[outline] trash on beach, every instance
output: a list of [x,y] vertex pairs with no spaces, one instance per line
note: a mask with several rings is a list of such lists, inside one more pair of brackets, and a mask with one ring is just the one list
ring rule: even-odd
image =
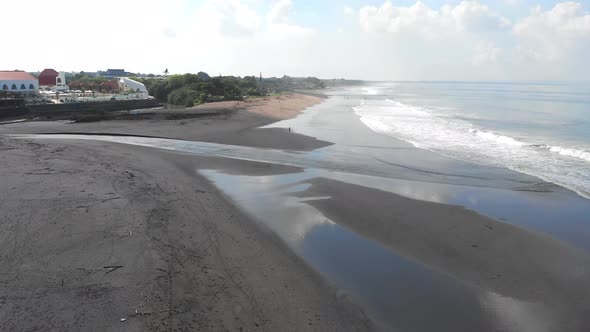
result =
[[108,274],[117,270],[123,267],[124,266],[120,266],[116,265],[118,266],[105,266],[104,269],[110,269],[104,274]]

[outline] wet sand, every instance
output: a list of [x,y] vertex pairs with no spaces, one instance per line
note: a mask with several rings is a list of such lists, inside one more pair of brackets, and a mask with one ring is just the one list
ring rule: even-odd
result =
[[[3,266],[0,287],[0,330],[78,330],[98,329],[113,330],[207,329],[220,330],[370,330],[376,328],[359,306],[300,258],[270,229],[256,222],[256,216],[244,212],[233,200],[197,173],[197,169],[214,169],[225,173],[257,176],[302,172],[294,167],[210,157],[200,157],[150,148],[102,142],[67,140],[23,140],[0,137],[0,262]],[[535,315],[529,315],[511,301],[493,300],[499,308],[497,322],[489,322],[490,330],[524,330],[533,327],[540,331],[585,331],[590,325],[590,259],[587,253],[544,235],[494,220],[457,206],[426,202],[329,179],[316,178],[300,197],[328,197],[306,202],[339,225],[410,260],[440,272],[482,292],[531,304]],[[166,120],[155,117],[138,121],[110,121],[74,124],[42,122],[0,125],[0,133],[109,133],[163,137],[260,147],[296,150],[313,150],[330,144],[279,128],[256,129],[290,113],[284,111],[288,100],[281,100],[284,115],[268,116],[268,110],[281,110],[274,105],[258,112],[236,105],[226,105],[203,117]],[[522,323],[522,319],[548,318],[544,322]],[[413,312],[417,319],[427,320],[428,312]],[[181,112],[204,112],[203,108]]]
[[390,192],[347,183],[345,179],[308,170],[304,172],[266,176],[229,175],[224,172],[208,171],[201,172],[226,192],[248,212],[269,227],[312,266],[347,291],[366,307],[374,320],[390,328],[407,331],[584,331],[588,325],[589,266],[588,253],[543,234],[505,223],[457,206],[411,199]]
[[[492,293],[507,299],[505,306],[511,301],[529,304],[534,310],[522,308],[521,316],[508,323],[510,330],[523,330],[540,325],[539,331],[585,331],[590,325],[590,256],[585,252],[542,234],[530,231],[483,216],[461,207],[409,199],[387,192],[327,179],[318,178],[311,180],[312,186],[299,195],[303,197],[332,197],[324,200],[312,200],[308,202],[326,216],[358,234],[382,244],[395,252],[459,280],[484,293]],[[510,320],[503,316],[502,308],[490,308],[498,311],[498,321]],[[531,318],[537,321],[528,325],[526,321]]]

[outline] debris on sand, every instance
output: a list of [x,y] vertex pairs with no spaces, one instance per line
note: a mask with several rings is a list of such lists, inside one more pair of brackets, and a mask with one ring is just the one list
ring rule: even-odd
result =
[[117,270],[123,267],[124,266],[120,266],[118,265],[116,266],[105,266],[104,269],[110,269],[104,274],[108,274]]

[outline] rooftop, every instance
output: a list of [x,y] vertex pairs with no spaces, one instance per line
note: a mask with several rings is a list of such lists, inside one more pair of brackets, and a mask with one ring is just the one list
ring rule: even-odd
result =
[[31,80],[36,80],[35,78],[26,72],[22,71],[0,71],[0,80],[14,81]]
[[47,69],[43,70],[40,74],[41,75],[45,75],[56,76],[60,74],[56,71],[57,70],[52,69]]

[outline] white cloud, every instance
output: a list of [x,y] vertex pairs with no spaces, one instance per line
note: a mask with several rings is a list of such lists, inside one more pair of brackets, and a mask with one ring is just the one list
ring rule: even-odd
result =
[[480,65],[494,64],[498,62],[503,51],[492,42],[488,41],[483,41],[478,43],[477,43],[474,57],[473,58],[472,63],[477,66]]
[[543,12],[541,8],[537,6],[530,15],[514,25],[514,32],[521,36],[536,38],[541,40],[557,36],[566,38],[579,37],[590,37],[590,14],[582,14],[582,4],[574,2],[557,3],[551,10]]
[[[100,6],[85,7],[77,0],[62,0],[58,3],[33,0],[25,2],[16,1],[2,3],[2,13],[25,13],[26,24],[23,24],[23,15],[3,15],[2,25],[12,27],[19,34],[8,34],[12,36],[51,33],[58,30],[60,34],[67,34],[67,38],[73,39],[91,34],[94,39],[116,41],[120,40],[107,31],[105,26],[115,23],[107,19],[113,16],[113,9],[121,13],[134,13],[137,19],[121,19],[116,21],[116,30],[125,32],[126,36],[131,36],[135,38],[140,38],[147,32],[164,32],[166,28],[170,26],[176,13],[181,10],[184,4],[184,0],[172,0],[164,2],[156,0],[102,0]],[[35,42],[42,42],[42,40],[35,40]],[[148,21],[151,24],[143,24]]]
[[522,3],[522,0],[504,0],[504,3],[511,6],[514,6],[518,5]]
[[268,19],[269,24],[276,23],[286,23],[291,12],[293,7],[292,0],[278,0],[275,4],[271,9],[267,16],[267,21]]
[[529,16],[524,18],[514,25],[513,31],[518,40],[519,44],[515,50],[517,56],[524,61],[551,62],[560,61],[564,61],[569,58],[575,49],[583,45],[587,45],[590,40],[590,14],[582,14],[582,4],[574,2],[557,3],[552,9],[544,11],[539,7],[534,8]]
[[163,35],[167,38],[175,38],[177,34],[175,29],[171,27],[167,27],[162,31]]
[[416,33],[425,37],[437,37],[443,35],[463,32],[472,29],[494,29],[507,26],[511,23],[506,19],[492,12],[488,6],[475,1],[463,1],[456,6],[446,5],[439,10],[432,9],[420,1],[409,7],[396,7],[389,0],[379,7],[369,6],[361,7],[359,18],[361,28],[366,32],[409,33]]
[[349,16],[354,16],[355,14],[355,12],[353,8],[347,6],[345,7],[344,7],[343,11],[344,15]]
[[[261,70],[265,75],[277,75],[302,73],[305,67],[302,62],[305,53],[309,53],[309,43],[315,36],[314,30],[290,22],[290,17],[293,13],[292,2],[283,0],[274,2],[271,8],[265,12],[259,8],[256,12],[251,2],[232,0],[209,0],[197,9],[197,16],[185,30],[190,32],[190,37],[186,39],[186,44],[206,45],[207,52],[193,52],[192,62],[202,63],[200,70],[207,70],[215,64],[218,70],[223,74],[246,75],[258,74]],[[240,16],[235,12],[218,12],[219,2],[225,1],[235,8],[241,8],[241,12],[246,14]],[[237,29],[231,30],[226,27],[236,28],[236,22],[244,22],[241,27],[252,27],[247,29]]]
[[[585,13],[582,4],[575,2],[563,2],[546,11],[537,6],[528,16],[515,19],[514,24],[488,6],[477,1],[463,1],[454,5],[446,4],[436,10],[419,1],[410,6],[399,6],[388,0],[377,6],[364,6],[358,15],[360,28],[373,38],[378,39],[383,45],[377,49],[387,50],[385,45],[389,44],[390,56],[398,55],[399,67],[412,68],[413,72],[400,69],[396,72],[410,75],[453,76],[461,80],[464,74],[468,80],[475,77],[497,79],[501,77],[519,79],[564,79],[583,76],[589,72],[585,63],[590,56],[590,14]],[[460,68],[467,62],[474,66],[467,71]]]
[[261,19],[257,13],[239,0],[223,0],[219,1],[208,1],[197,11],[196,20],[207,23],[206,29],[215,29],[228,36],[242,37],[254,34],[260,29],[261,23]]
[[546,50],[542,52],[538,49],[532,47],[528,47],[521,45],[517,45],[514,50],[515,60],[516,60],[522,63],[527,63],[546,62],[550,62],[557,59],[557,55],[553,52]]
[[[3,2],[2,11],[10,13],[27,13],[27,24],[17,15],[4,15],[2,25],[19,33],[3,34],[3,44],[12,46],[0,56],[0,69],[40,70],[52,67],[59,70],[95,70],[119,67],[132,71],[160,73],[167,67],[174,73],[194,72],[202,70],[217,74],[252,75],[262,71],[264,75],[291,75],[380,79],[559,79],[585,78],[590,76],[590,68],[586,64],[590,56],[590,9],[577,2],[564,2],[547,9],[537,8],[521,17],[504,4],[485,6],[484,1],[463,1],[445,0],[449,4],[434,8],[418,2],[405,6],[399,5],[400,1],[380,1],[377,6],[352,7],[336,6],[334,11],[320,12],[320,7],[314,9],[315,3],[302,5],[294,0],[203,0],[197,3],[191,0],[102,0],[101,6],[91,6],[76,0],[59,0],[59,6],[44,0]],[[119,12],[134,13],[134,19],[118,19],[113,24],[104,19],[113,16],[113,7]],[[299,23],[294,8],[302,8],[301,18],[317,17],[313,28]],[[341,22],[350,13],[358,23],[356,29]],[[492,7],[513,18],[514,25],[494,11]],[[67,41],[56,45],[55,36]]]
[[[104,0],[97,6],[87,7],[78,0],[61,0],[59,3],[33,0],[26,2],[18,1],[2,2],[2,26],[19,33],[3,34],[3,45],[14,45],[10,54],[3,53],[0,59],[0,68],[36,70],[47,68],[54,68],[62,70],[93,70],[120,67],[132,70],[144,69],[149,61],[146,57],[138,56],[132,52],[120,52],[124,49],[141,51],[155,42],[166,47],[176,34],[174,27],[175,14],[183,11],[184,0],[172,0],[164,2],[157,0]],[[115,13],[134,13],[134,19],[124,19],[108,20]],[[156,55],[162,51],[156,48],[151,48],[150,52]],[[9,15],[5,13],[23,13],[23,15]]]
[[305,27],[290,23],[290,16],[293,15],[293,4],[291,0],[278,0],[270,10],[267,15],[267,27],[266,36],[271,37],[273,41],[280,42],[282,38],[288,39],[296,37],[308,37],[313,34],[313,30]]

